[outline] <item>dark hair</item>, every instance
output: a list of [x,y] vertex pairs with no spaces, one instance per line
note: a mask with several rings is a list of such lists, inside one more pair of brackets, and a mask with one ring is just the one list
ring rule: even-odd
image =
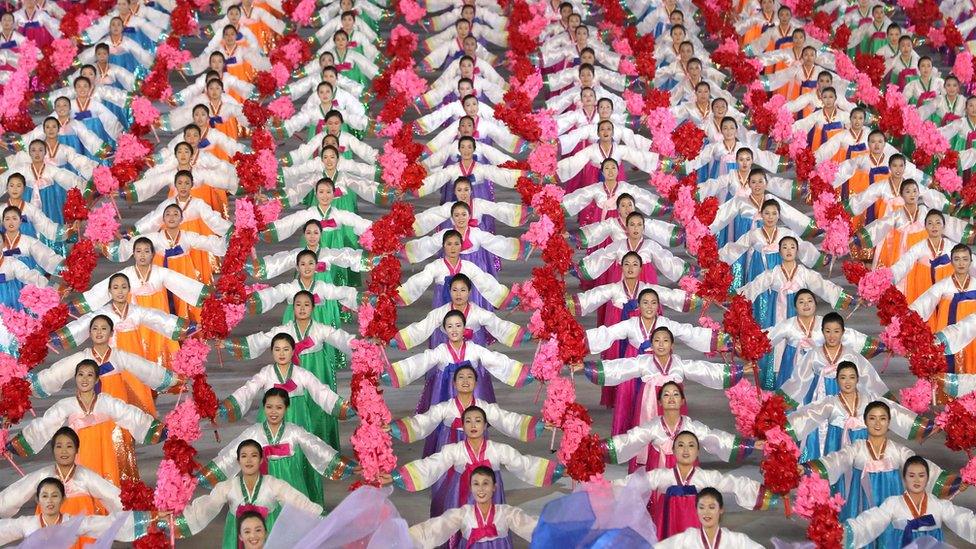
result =
[[904,179],[901,183],[899,187],[899,196],[903,192],[906,187],[914,186],[917,190],[919,186],[916,180],[910,178],[908,179]]
[[791,241],[793,242],[795,246],[799,247],[799,243],[797,238],[793,237],[794,236],[787,235],[780,239],[778,246],[781,248],[785,242]]
[[75,376],[77,376],[81,369],[85,367],[89,367],[93,369],[96,378],[98,378],[100,374],[100,367],[98,363],[91,359],[83,359],[76,365],[75,370]]
[[631,200],[635,205],[636,207],[636,201],[632,195],[628,193],[622,193],[617,197],[616,202],[616,207],[619,208],[622,201],[622,200],[627,199]]
[[237,459],[240,459],[241,453],[245,448],[249,447],[253,447],[257,449],[259,457],[263,459],[263,448],[260,443],[253,439],[247,439],[238,444],[236,451],[236,455]]
[[468,407],[463,411],[462,416],[462,421],[470,413],[477,413],[481,414],[483,419],[487,425],[488,422],[486,412],[482,408],[474,405]]
[[796,294],[794,294],[793,302],[794,306],[797,304],[798,300],[801,295],[810,295],[814,300],[815,306],[817,301],[816,295],[810,290],[806,288],[798,290]]
[[936,217],[943,221],[943,225],[945,222],[945,217],[941,212],[936,210],[930,209],[925,217],[926,223],[930,217]]
[[14,212],[17,214],[18,218],[22,216],[22,212],[19,207],[7,205],[8,206],[4,208],[2,213],[2,217],[4,217],[10,212]]
[[130,278],[124,273],[119,272],[114,274],[109,277],[108,282],[109,287],[115,279],[120,278],[124,279],[127,284],[131,287]]
[[679,383],[675,381],[668,381],[661,385],[658,389],[656,396],[657,400],[660,401],[662,397],[664,389],[669,386],[673,386],[677,388],[682,399],[686,398],[685,397],[683,389]]
[[846,329],[845,326],[845,321],[842,315],[836,312],[832,311],[823,316],[821,326],[822,327],[829,323],[834,323],[839,324],[842,330]]
[[145,237],[139,237],[134,241],[133,246],[133,252],[135,248],[141,244],[144,244],[149,246],[151,253],[155,254],[155,247],[153,243],[149,238]]
[[700,447],[700,443],[699,439],[697,435],[691,431],[687,430],[684,430],[679,432],[675,435],[674,440],[677,440],[678,437],[685,436],[689,436],[693,438],[698,446]]
[[452,287],[454,283],[459,281],[463,283],[467,288],[470,291],[473,286],[471,279],[466,275],[462,273],[459,273],[452,276],[448,284],[448,288]]
[[68,426],[63,426],[57,430],[51,438],[52,453],[54,448],[55,442],[59,437],[66,437],[70,439],[74,445],[77,451],[80,447],[80,438],[75,430]]
[[450,210],[452,215],[456,209],[463,209],[468,212],[469,216],[471,214],[471,210],[470,206],[466,203],[462,201],[457,201],[452,204]]
[[452,309],[445,314],[442,323],[442,327],[444,327],[449,319],[453,317],[459,317],[464,325],[466,322],[466,318],[463,312],[456,310]]
[[629,251],[625,253],[621,259],[621,265],[629,258],[636,258],[641,266],[643,264],[643,260],[639,253],[633,251]]
[[955,245],[951,250],[950,257],[958,251],[964,251],[968,253],[971,258],[972,254],[972,250],[968,245],[959,243]]
[[289,343],[293,350],[296,344],[295,340],[293,336],[285,332],[279,332],[273,336],[271,342],[272,346],[278,341],[283,340]]
[[652,288],[648,287],[640,291],[637,298],[638,304],[642,300],[645,295],[652,294],[660,303],[660,298],[658,292]]
[[855,375],[859,377],[859,372],[857,366],[854,362],[845,360],[840,362],[837,367],[835,374],[835,378],[839,377],[841,371],[846,369],[850,369],[854,370]]
[[99,320],[103,320],[109,325],[110,331],[114,331],[114,323],[111,318],[106,315],[102,314],[98,314],[91,319],[89,323],[89,331],[93,325],[95,321]]
[[710,497],[714,499],[718,504],[720,509],[724,509],[724,501],[721,492],[716,489],[712,487],[705,487],[697,493],[696,498],[696,504],[706,497]]
[[313,294],[307,290],[300,290],[294,294],[292,301],[293,303],[300,297],[307,297],[312,303],[314,308],[315,300]]
[[917,455],[913,455],[907,459],[903,465],[902,470],[902,477],[904,478],[907,474],[908,468],[913,465],[921,465],[924,469],[928,477],[930,473],[930,468],[928,463],[926,459],[922,457]]
[[891,415],[890,406],[885,402],[876,400],[868,404],[865,409],[863,415],[862,419],[865,423],[870,412],[876,409],[883,409],[890,419]]
[[769,206],[774,206],[779,213],[781,210],[780,204],[778,200],[770,198],[763,201],[763,202],[760,208],[760,212],[764,210]]
[[661,332],[666,333],[669,337],[671,342],[674,343],[674,337],[673,333],[669,328],[661,326],[654,329],[651,335],[651,341],[657,333]]
[[290,405],[290,397],[287,391],[281,388],[273,387],[265,392],[262,399],[262,406],[266,405],[269,398],[274,397],[278,397],[282,399],[287,409]]
[[491,478],[493,484],[497,483],[495,473],[490,467],[486,466],[477,466],[472,472],[470,478],[473,479],[475,475],[479,475]]
[[39,498],[42,488],[47,485],[52,485],[56,487],[59,491],[63,499],[66,493],[64,483],[60,479],[52,477],[47,477],[39,482],[36,489],[35,498]]
[[301,262],[303,257],[310,256],[317,262],[318,259],[316,253],[308,249],[304,249],[299,252],[296,256],[296,265]]
[[237,537],[240,538],[242,526],[246,520],[254,518],[259,520],[264,528],[267,529],[265,517],[259,512],[253,509],[249,509],[243,512],[237,517]]
[[452,381],[456,381],[459,373],[466,370],[470,370],[473,374],[476,382],[478,379],[478,374],[476,369],[472,365],[468,364],[464,364],[456,369],[453,374]]
[[446,243],[449,238],[454,237],[458,239],[463,241],[463,238],[460,232],[454,229],[446,230],[442,236],[442,246]]

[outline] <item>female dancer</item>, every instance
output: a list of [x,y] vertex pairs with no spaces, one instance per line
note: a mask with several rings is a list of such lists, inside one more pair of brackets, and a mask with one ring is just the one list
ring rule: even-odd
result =
[[491,383],[485,376],[489,373],[503,383],[519,388],[532,381],[527,366],[502,354],[464,340],[466,318],[461,311],[451,310],[443,317],[442,326],[447,335],[447,342],[424,352],[390,364],[389,370],[380,377],[385,383],[397,388],[404,387],[436,367],[433,377],[427,384],[417,407],[418,412],[425,412],[430,405],[447,401],[456,396],[453,384],[454,372],[462,366],[472,365],[483,381],[478,388],[477,397],[490,402],[494,402],[494,391]]
[[[356,465],[354,461],[340,454],[330,446],[301,427],[283,420],[290,402],[288,392],[281,388],[271,388],[266,391],[262,401],[266,419],[249,427],[220,451],[214,459],[202,467],[198,475],[201,484],[213,486],[234,476],[240,466],[236,458],[236,451],[241,442],[252,438],[264,449],[260,467],[261,473],[270,475],[286,482],[314,502],[320,505],[323,500],[322,475],[335,481],[352,475],[352,468]],[[313,477],[316,481],[309,483],[308,477]]]
[[[126,454],[133,452],[111,435],[116,424],[130,432],[134,439],[144,444],[155,444],[164,439],[166,433],[162,423],[137,408],[106,394],[98,395],[95,390],[99,379],[99,366],[93,359],[79,361],[75,369],[76,396],[59,400],[41,416],[27,423],[19,434],[7,443],[7,448],[23,456],[34,455],[49,441],[56,430],[66,424],[85,425],[76,431],[82,445],[79,449],[78,463],[92,469],[118,486],[123,477],[121,467],[131,459]],[[131,474],[138,475],[137,469]]]
[[[914,452],[888,439],[890,414],[888,405],[882,402],[872,402],[865,409],[863,418],[868,430],[868,437],[863,440],[857,440],[837,451],[821,458],[797,466],[801,472],[818,474],[833,484],[839,482],[839,492],[846,500],[839,517],[844,520],[852,518],[869,509],[880,506],[886,499],[904,492],[901,469]],[[936,465],[929,462],[931,474],[927,480],[927,490],[941,498],[948,498],[958,490],[961,484],[957,476],[943,471]],[[880,548],[898,547],[893,527],[889,526],[878,542],[868,546]]]
[[614,482],[618,485],[626,485],[634,481],[641,492],[651,491],[648,507],[660,541],[691,528],[699,528],[701,524],[694,510],[699,488],[713,487],[723,493],[734,496],[741,507],[751,510],[765,510],[777,504],[779,498],[763,487],[759,482],[744,477],[698,467],[700,448],[699,437],[690,430],[684,430],[675,435],[672,450],[677,463],[672,467],[634,472],[623,479]]
[[612,463],[623,463],[631,459],[630,472],[637,470],[638,465],[647,470],[676,467],[676,459],[673,451],[675,439],[680,432],[687,430],[695,434],[701,441],[702,447],[712,455],[727,462],[737,463],[749,456],[754,449],[763,447],[763,441],[753,441],[717,429],[713,429],[683,414],[682,409],[686,407],[683,390],[677,380],[663,383],[656,396],[661,412],[661,417],[651,419],[628,430],[605,440],[607,459]]
[[14,516],[20,508],[32,498],[39,482],[45,478],[54,477],[65,484],[66,496],[62,505],[62,511],[71,515],[104,515],[122,511],[119,488],[91,469],[76,463],[77,456],[80,448],[80,437],[71,427],[64,426],[57,430],[51,440],[51,448],[54,464],[46,465],[19,478],[0,492],[0,517],[8,518]]
[[724,511],[724,502],[721,492],[711,487],[706,487],[696,495],[697,517],[701,527],[686,530],[680,534],[675,535],[657,544],[662,549],[711,549],[721,547],[725,549],[758,549],[763,546],[755,542],[743,534],[737,533],[721,526],[721,518]]
[[886,547],[904,547],[921,538],[929,537],[939,541],[944,539],[943,524],[969,543],[976,543],[976,517],[971,510],[953,504],[949,501],[929,497],[927,490],[929,482],[929,463],[918,455],[907,458],[902,468],[902,477],[905,490],[903,494],[890,496],[879,505],[847,520],[844,525],[845,546],[858,547],[881,543]]
[[497,488],[495,471],[489,466],[484,465],[474,468],[470,475],[470,489],[474,502],[445,512],[441,515],[410,527],[410,536],[417,546],[426,549],[432,549],[446,543],[460,532],[460,543],[468,548],[479,549],[507,549],[512,547],[510,530],[526,541],[531,540],[538,518],[528,514],[517,507],[503,504],[496,505],[494,501]]
[[431,405],[425,412],[399,419],[390,424],[390,431],[393,437],[404,442],[410,443],[426,437],[423,456],[426,457],[440,451],[445,444],[458,442],[464,439],[461,417],[464,411],[471,406],[477,406],[485,411],[489,423],[507,436],[524,441],[532,441],[540,435],[545,425],[535,417],[506,411],[496,404],[474,397],[478,381],[478,373],[474,366],[464,365],[454,371],[453,380],[455,396],[450,400]]
[[236,460],[241,472],[216,484],[210,493],[193,500],[175,520],[178,535],[183,539],[198,534],[212,522],[226,506],[228,510],[224,531],[222,547],[226,549],[238,548],[238,531],[244,528],[244,513],[257,513],[270,529],[284,504],[315,515],[323,514],[322,507],[315,503],[287,482],[269,474],[263,473],[261,469],[267,465],[264,447],[254,439],[245,439],[236,445]]
[[442,516],[447,510],[459,508],[470,502],[471,477],[476,468],[482,466],[490,467],[496,474],[499,488],[495,491],[492,501],[496,504],[505,504],[504,487],[497,473],[502,466],[522,480],[534,486],[547,486],[561,478],[564,468],[551,460],[525,455],[508,445],[488,440],[485,436],[488,425],[486,412],[476,406],[471,406],[464,411],[462,418],[466,439],[460,442],[446,445],[439,452],[403,465],[380,479],[386,483],[393,483],[396,487],[413,492],[431,487],[438,479],[444,479],[437,491],[432,493],[431,517]]
[[[884,398],[858,389],[859,374],[857,365],[845,360],[838,365],[835,377],[839,390],[837,395],[829,396],[800,407],[788,416],[789,425],[798,441],[819,442],[818,446],[805,446],[800,461],[809,461],[839,450],[851,441],[865,439],[868,435],[862,419],[865,407],[876,400],[886,403],[891,411],[891,430],[907,440],[922,441],[934,432],[934,422],[930,419],[914,413],[900,405]],[[812,432],[818,432],[818,437],[807,438]]]

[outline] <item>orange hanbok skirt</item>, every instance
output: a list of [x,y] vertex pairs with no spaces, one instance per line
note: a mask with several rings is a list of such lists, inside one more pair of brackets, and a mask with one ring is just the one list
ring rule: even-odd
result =
[[953,270],[947,254],[943,254],[938,261],[945,257],[945,262],[933,268],[929,265],[918,262],[913,266],[906,278],[904,291],[907,303],[912,303],[935,283],[951,275]]
[[[167,258],[162,254],[156,254],[153,261],[154,264],[173,270],[191,279],[200,281],[200,276],[194,262],[191,254],[185,252],[181,255]],[[190,320],[194,322],[199,322],[200,318],[200,308],[189,304],[174,295],[169,295],[167,291],[167,299],[170,306],[170,312],[178,317]]]
[[76,429],[80,442],[77,463],[99,473],[102,477],[119,487],[122,478],[129,479],[139,479],[138,469],[135,465],[135,456],[132,439],[128,432],[118,426],[111,420]]
[[[168,368],[171,356],[180,350],[179,343],[144,326],[140,326],[137,330],[143,349],[139,354],[151,361],[159,363]],[[154,308],[161,311],[174,314],[169,305],[167,292],[163,290],[153,294],[136,296],[134,301],[140,306]]]
[[[103,381],[102,389],[109,394],[139,408],[148,414],[155,416],[156,410],[151,389],[135,376],[129,372],[124,372],[106,377]],[[152,355],[147,348],[146,343],[140,330],[115,331],[116,347],[120,350],[134,354],[156,363],[160,355]]]
[[927,232],[923,228],[916,231],[911,231],[906,233],[906,229],[893,229],[884,239],[876,256],[877,260],[877,267],[890,267],[895,264],[898,260],[906,251],[919,242],[923,241],[926,238]]

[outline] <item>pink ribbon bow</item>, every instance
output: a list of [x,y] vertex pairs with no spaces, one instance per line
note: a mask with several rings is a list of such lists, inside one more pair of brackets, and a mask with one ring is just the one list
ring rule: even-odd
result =
[[328,269],[328,265],[324,262],[321,261],[316,263],[316,271],[321,273],[322,272],[326,272]]
[[336,70],[341,72],[342,71],[351,70],[352,66],[351,62],[345,62],[334,65],[334,66]]
[[478,227],[480,222],[476,219],[472,218],[468,220],[468,227]]
[[292,455],[290,443],[279,443],[281,444],[267,445],[263,447],[263,458],[260,467],[261,474],[268,474],[268,462],[271,457],[288,457]]
[[296,344],[293,353],[292,362],[296,365],[300,365],[300,356],[303,351],[310,348],[314,347],[314,343],[310,337],[306,337],[297,343]]
[[329,228],[333,229],[337,227],[337,223],[332,219],[321,219],[320,222],[322,229]]
[[293,379],[289,379],[284,383],[280,383],[274,384],[274,388],[279,388],[284,390],[289,393],[295,391],[298,387]]

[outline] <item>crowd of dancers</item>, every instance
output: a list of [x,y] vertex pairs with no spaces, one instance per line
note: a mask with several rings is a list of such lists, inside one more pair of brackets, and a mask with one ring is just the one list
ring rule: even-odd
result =
[[[513,546],[513,535],[542,548],[540,516],[506,503],[503,475],[543,488],[567,474],[557,456],[532,456],[519,447],[557,429],[539,413],[521,414],[496,404],[495,387],[506,385],[530,402],[531,365],[508,357],[510,349],[535,346],[527,315],[517,314],[512,263],[537,260],[522,233],[538,213],[526,204],[496,200],[496,189],[515,189],[531,147],[496,115],[512,80],[503,62],[511,37],[509,1],[427,0],[419,25],[421,74],[429,83],[409,112],[427,173],[417,192],[405,194],[381,181],[374,82],[390,63],[383,46],[400,11],[376,0],[316,1],[309,22],[296,25],[294,3],[266,0],[211,2],[201,15],[201,42],[183,38],[192,58],[166,74],[178,91],[156,105],[155,144],[130,182],[106,194],[93,189],[138,117],[134,105],[180,9],[172,0],[120,0],[71,36],[62,36],[73,2],[22,0],[0,16],[0,80],[10,91],[27,54],[49,64],[50,46],[67,37],[79,51],[58,85],[31,101],[32,130],[6,133],[3,143],[0,380],[22,377],[23,322],[36,321],[36,297],[50,286],[70,307],[71,319],[50,336],[51,359],[25,373],[38,414],[3,424],[4,460],[25,468],[0,494],[0,545],[52,531],[47,547],[82,547],[110,540],[132,542],[163,531],[167,542],[197,536],[226,510],[222,547],[262,548],[284,506],[329,520],[324,482],[357,477],[362,470],[338,422],[358,420],[349,385],[339,377],[360,337],[355,327],[369,273],[381,261],[361,244],[377,215],[395,202],[415,202],[412,235],[398,256],[408,274],[397,290],[401,309],[430,303],[430,311],[382,343],[393,357],[380,377],[390,392],[421,386],[416,412],[384,426],[399,446],[424,441],[421,459],[400,462],[376,483],[430,495],[430,518],[400,533],[406,545],[497,549]],[[891,341],[844,326],[859,301],[858,288],[835,276],[844,257],[891,274],[891,281],[946,348],[950,369],[938,377],[934,400],[961,399],[976,389],[976,282],[970,246],[976,238],[971,212],[930,165],[916,165],[915,140],[887,135],[839,66],[838,55],[873,54],[884,60],[882,90],[898,88],[921,119],[933,122],[958,156],[958,172],[968,181],[976,124],[972,66],[962,75],[951,51],[909,25],[905,13],[924,3],[941,10],[940,24],[976,36],[976,9],[968,2],[812,1],[738,0],[730,13],[746,61],[761,67],[760,86],[786,110],[817,161],[838,164],[830,180],[855,228],[844,255],[825,251],[809,185],[797,183],[796,166],[743,105],[744,89],[709,54],[720,45],[703,29],[698,2],[629,0],[621,4],[639,35],[654,36],[655,78],[635,78],[633,52],[623,52],[602,23],[604,2],[538,0],[547,21],[533,59],[545,80],[540,97],[556,124],[558,160],[555,179],[576,249],[566,305],[584,326],[588,360],[567,365],[576,382],[602,385],[601,399],[581,404],[612,409],[603,448],[605,461],[626,466],[628,474],[612,486],[642,493],[650,534],[634,544],[713,548],[760,547],[778,533],[754,541],[721,525],[726,500],[757,513],[782,508],[791,494],[775,493],[753,475],[711,467],[716,462],[758,464],[767,442],[709,426],[715,418],[689,417],[686,395],[690,382],[721,391],[751,379],[784,398],[800,474],[823,477],[844,501],[838,512],[845,547],[903,548],[926,536],[943,541],[945,530],[976,544],[974,512],[951,501],[968,477],[916,454],[904,442],[938,436],[933,416],[899,400],[880,363]],[[259,96],[260,74],[280,70],[272,59],[284,36],[298,28],[313,58],[282,78],[271,95],[295,106],[263,124],[278,144],[277,186],[255,197],[261,206],[277,201],[282,213],[265,227],[247,266],[247,311],[265,327],[215,341],[216,351],[243,362],[240,387],[220,397],[215,427],[242,420],[248,426],[214,455],[196,456],[197,497],[179,512],[132,510],[122,489],[139,473],[140,447],[168,440],[159,398],[182,399],[190,379],[172,366],[173,357],[199,337],[205,299],[214,292],[236,223],[234,202],[247,195],[237,163],[253,148],[245,102]],[[757,361],[721,360],[742,350],[704,311],[721,307],[683,282],[699,274],[676,203],[648,181],[671,170],[697,177],[694,200],[718,199],[710,230],[717,238],[720,259],[731,266],[733,292],[747,298],[773,349]],[[151,203],[139,219],[123,206],[120,231],[95,247],[115,273],[76,293],[61,279],[85,225],[66,211],[76,189],[88,204]],[[674,121],[694,124],[707,136],[699,154],[678,163],[654,149],[648,116],[628,104],[650,88],[667,91]],[[846,48],[818,38],[814,18],[826,15],[851,34]],[[668,318],[700,310],[698,324]],[[437,206],[421,208],[419,199],[434,194]]]

